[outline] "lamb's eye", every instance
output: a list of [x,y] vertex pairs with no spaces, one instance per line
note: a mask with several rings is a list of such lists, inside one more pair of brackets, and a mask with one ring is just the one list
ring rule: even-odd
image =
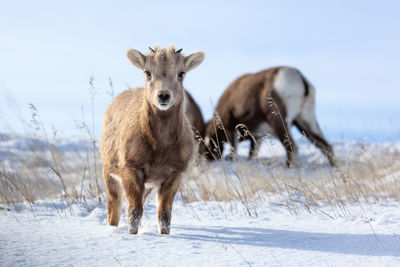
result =
[[178,75],[178,77],[182,79],[183,77],[184,79],[185,72],[180,72]]
[[149,79],[151,78],[151,73],[148,71],[144,71],[144,72]]

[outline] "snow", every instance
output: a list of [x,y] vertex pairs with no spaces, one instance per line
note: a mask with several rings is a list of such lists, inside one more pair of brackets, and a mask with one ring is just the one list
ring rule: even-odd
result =
[[155,212],[156,208],[152,200],[145,206],[145,213],[138,235],[129,235],[124,215],[119,227],[108,226],[105,206],[98,206],[90,213],[78,203],[72,206],[75,216],[71,216],[67,209],[61,210],[62,204],[56,200],[36,202],[30,211],[28,206],[22,214],[11,211],[2,211],[0,218],[0,261],[2,266],[20,265],[43,266],[69,265],[80,266],[94,265],[99,266],[177,266],[232,266],[244,265],[261,266],[322,266],[395,266],[400,264],[400,205],[396,203],[371,205],[368,209],[367,219],[363,216],[333,219],[321,214],[301,214],[297,216],[290,215],[285,208],[266,202],[258,218],[254,218],[241,214],[232,215],[221,210],[221,203],[212,202],[191,204],[196,214],[178,198],[174,205],[171,234],[167,236],[158,234]]
[[[176,195],[172,216],[171,232],[169,236],[159,234],[156,216],[156,203],[154,194],[150,196],[147,202],[138,235],[129,235],[125,212],[117,228],[107,225],[107,213],[103,194],[101,203],[94,201],[72,200],[67,204],[64,198],[49,198],[37,201],[33,204],[23,203],[17,208],[0,203],[0,266],[72,266],[278,266],[400,266],[400,203],[388,196],[387,201],[346,204],[346,213],[335,212],[327,201],[315,202],[318,212],[309,212],[304,208],[297,210],[296,215],[282,204],[284,194],[278,195],[259,191],[248,203],[253,216],[248,215],[245,208],[240,201],[217,201],[211,197],[209,201],[186,202],[181,194]],[[383,151],[395,155],[400,152],[400,142],[377,143],[355,142],[337,142],[333,144],[335,153],[342,159],[347,158],[368,162],[374,159],[374,151]],[[25,148],[38,145],[43,148],[43,158],[48,160],[48,148],[32,139],[5,135],[2,146],[15,156],[30,155],[31,149]],[[324,172],[328,172],[326,160],[314,146],[302,140],[297,140],[300,151],[298,161],[302,164],[310,164]],[[285,152],[277,141],[270,140],[263,143],[260,150],[260,164],[268,160],[284,166]],[[78,148],[85,146],[85,142],[60,140],[54,147],[71,159]],[[377,171],[389,181],[398,181],[400,172],[398,166],[393,165]],[[242,143],[238,150],[240,164],[257,164],[254,162],[246,163],[248,144]],[[223,161],[207,165],[217,172],[222,165],[229,170],[235,163]],[[292,200],[301,202],[301,196]],[[214,180],[224,179],[222,174]],[[298,171],[310,171],[299,167]],[[295,170],[287,170],[288,176]],[[195,181],[188,179],[188,184]]]

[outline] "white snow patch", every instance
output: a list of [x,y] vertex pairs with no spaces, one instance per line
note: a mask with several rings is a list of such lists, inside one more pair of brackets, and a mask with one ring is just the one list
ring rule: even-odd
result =
[[[138,235],[129,235],[125,216],[122,216],[119,228],[107,225],[106,207],[98,207],[89,214],[74,212],[80,216],[61,215],[45,202],[34,204],[31,212],[18,213],[14,211],[0,212],[0,266],[26,265],[35,266],[64,265],[85,266],[89,265],[110,266],[137,266],[174,266],[178,265],[189,266],[236,266],[240,265],[269,266],[395,266],[400,264],[400,204],[396,203],[371,205],[367,212],[367,217],[355,215],[351,218],[332,219],[322,214],[304,214],[297,216],[290,216],[285,208],[267,202],[262,208],[262,213],[256,218],[240,215],[227,215],[222,213],[220,205],[225,203],[209,202],[195,203],[191,204],[199,216],[199,220],[187,205],[178,199],[175,203],[172,220],[171,234],[167,236],[158,234],[155,210],[152,203],[147,204]],[[81,205],[75,204],[72,209],[79,210]]]

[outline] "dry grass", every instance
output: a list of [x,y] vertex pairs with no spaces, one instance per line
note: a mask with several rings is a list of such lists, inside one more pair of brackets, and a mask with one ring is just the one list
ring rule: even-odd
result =
[[278,156],[270,158],[260,158],[255,161],[240,160],[214,162],[211,166],[206,161],[199,161],[187,174],[187,178],[181,188],[181,194],[184,200],[188,202],[216,200],[214,201],[235,202],[239,201],[244,207],[247,213],[252,216],[258,214],[258,209],[264,202],[270,202],[284,206],[293,214],[298,214],[302,209],[311,212],[321,211],[320,206],[329,207],[330,211],[328,215],[332,217],[341,216],[348,216],[352,214],[346,206],[357,204],[361,206],[371,203],[383,202],[400,199],[400,186],[398,181],[400,177],[400,151],[396,149],[389,150],[381,146],[368,148],[362,144],[352,144],[353,152],[349,151],[348,155],[338,158],[338,167],[331,167],[326,163],[316,163],[300,162],[296,168],[287,169],[284,164],[285,156]]
[[[400,177],[400,149],[388,149],[381,146],[376,148],[369,147],[365,144],[354,144],[351,148],[339,154],[336,167],[306,162],[298,162],[296,168],[288,169],[282,165],[284,159],[276,155],[276,151],[272,149],[269,154],[273,159],[258,159],[254,162],[236,159],[234,148],[228,146],[234,161],[230,162],[223,161],[211,168],[206,162],[197,161],[197,168],[192,168],[188,174],[189,180],[181,186],[181,194],[183,199],[188,202],[210,200],[230,202],[239,201],[249,216],[257,215],[259,207],[266,201],[285,206],[291,214],[297,214],[304,209],[309,212],[321,211],[330,217],[343,216],[351,216],[351,212],[346,206],[358,204],[363,211],[365,204],[400,199],[400,193],[398,181]],[[246,126],[241,124],[236,127],[238,139],[251,139],[256,140]],[[215,114],[213,119],[215,130],[220,129],[225,133],[225,138],[229,140],[219,115]],[[274,115],[279,116],[283,124],[284,123],[278,107],[269,95],[266,100],[269,106],[274,106],[277,111]],[[218,150],[212,152],[217,155],[222,155],[224,151],[219,151],[219,145],[213,145]],[[320,208],[321,204],[330,209],[329,214]],[[198,138],[199,142],[204,142],[203,138]],[[287,137],[289,129],[285,128]],[[215,140],[216,144],[221,140]],[[276,161],[279,157],[281,161]]]
[[[231,161],[221,161],[210,163],[200,158],[188,169],[180,189],[180,194],[186,203],[201,201],[215,201],[229,203],[230,208],[226,212],[231,212],[239,206],[250,216],[257,216],[262,205],[267,202],[284,206],[294,215],[302,211],[327,213],[331,217],[352,215],[347,206],[357,204],[363,205],[400,199],[400,186],[398,180],[400,173],[399,151],[386,149],[381,147],[367,149],[358,144],[354,144],[354,152],[339,160],[339,168],[332,168],[324,163],[316,163],[308,164],[301,161],[298,167],[290,169],[285,168],[284,155],[271,158],[260,158],[255,161],[248,161],[241,158]],[[101,166],[96,144],[87,136],[87,147],[82,150],[77,147],[76,151],[66,153],[57,149],[55,135],[51,140],[40,139],[43,146],[33,146],[23,155],[12,155],[9,160],[0,162],[0,201],[7,206],[12,206],[18,210],[22,203],[34,203],[37,199],[52,198],[60,198],[64,200],[66,209],[74,203],[81,203],[89,209],[103,203],[104,189],[100,174]]]
[[[92,142],[91,137],[87,136],[86,140],[87,146],[83,148],[78,146],[67,153],[59,149],[55,131],[52,136],[47,135],[42,124],[39,124],[38,132],[33,133],[33,141],[31,145],[25,143],[24,151],[19,153],[11,150],[11,145],[6,140],[2,140],[3,145],[0,149],[9,154],[8,159],[0,162],[0,202],[19,210],[21,203],[26,202],[31,204],[40,199],[51,198],[61,198],[64,202],[66,207],[71,207],[72,203],[79,201],[89,208],[102,203],[101,197],[103,192],[101,178],[98,174],[98,170],[102,168],[97,153],[97,148],[89,146]],[[36,108],[32,105],[35,114],[37,114]],[[19,139],[24,141],[26,137]],[[37,115],[35,119],[40,119]]]
[[[262,157],[253,162],[239,158],[232,161],[219,161],[211,164],[199,157],[187,171],[179,193],[186,203],[201,201],[215,201],[228,203],[229,209],[225,212],[232,212],[239,207],[250,216],[257,216],[264,203],[274,203],[286,207],[291,214],[297,214],[303,210],[310,212],[322,212],[331,217],[352,215],[348,205],[359,204],[362,209],[369,203],[396,200],[400,200],[400,187],[398,182],[400,174],[399,149],[355,143],[338,154],[338,167],[333,168],[325,163],[312,163],[307,157],[299,162],[296,168],[286,169],[284,156],[276,154],[273,148],[273,142],[268,139],[271,144],[269,158]],[[101,176],[101,165],[92,116],[91,127],[87,125],[83,112],[81,121],[77,121],[76,125],[84,142],[84,147],[77,145],[75,150],[64,151],[57,145],[59,142],[57,133],[54,129],[49,133],[41,121],[38,110],[31,104],[32,121],[35,131],[29,134],[36,142],[31,146],[27,145],[25,153],[15,153],[6,137],[1,140],[0,152],[7,158],[0,162],[0,204],[13,207],[18,211],[23,203],[33,204],[37,199],[54,198],[62,198],[68,211],[73,203],[81,203],[89,210],[103,203],[104,188]],[[93,110],[95,89],[91,77],[92,110]],[[245,130],[245,126],[241,126],[240,132],[251,136],[251,133]],[[110,95],[114,95],[110,79]],[[216,118],[216,127],[222,127]]]
[[[31,125],[32,131],[23,135],[12,134],[12,133],[0,135],[0,151],[5,159],[0,162],[0,204],[11,206],[19,211],[24,202],[30,205],[41,199],[51,199],[58,198],[62,199],[67,210],[73,213],[71,206],[74,203],[79,202],[89,210],[98,205],[102,205],[102,198],[104,190],[101,177],[101,163],[98,151],[97,140],[94,134],[94,125],[91,129],[86,122],[82,107],[82,120],[74,122],[80,133],[80,142],[69,148],[67,153],[61,148],[55,128],[49,132],[45,127],[35,106],[30,103],[29,108],[31,112]],[[93,85],[94,80],[91,76],[89,83],[91,87],[92,101],[92,114],[93,110],[95,89]],[[19,142],[20,151],[15,151],[15,141]],[[110,87],[113,84],[110,79]],[[95,120],[92,115],[92,122]],[[4,129],[8,128],[3,124]]]

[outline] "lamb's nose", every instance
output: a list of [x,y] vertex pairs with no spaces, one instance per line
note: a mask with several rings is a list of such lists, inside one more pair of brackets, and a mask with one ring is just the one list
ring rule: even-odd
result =
[[159,100],[162,102],[168,101],[170,97],[170,95],[166,93],[162,93],[158,95]]

